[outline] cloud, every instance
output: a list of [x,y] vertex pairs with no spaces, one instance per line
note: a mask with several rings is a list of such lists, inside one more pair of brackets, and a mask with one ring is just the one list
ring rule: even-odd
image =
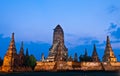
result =
[[117,6],[113,5],[112,5],[107,8],[108,12],[109,13],[113,13],[119,10],[119,8]]
[[10,37],[4,37],[4,35],[2,34],[0,34],[0,57],[2,57],[3,58],[8,48],[10,41]]
[[[48,43],[38,41],[34,42],[32,41],[28,42],[24,41],[24,54],[26,52],[26,48],[28,48],[29,52],[29,54],[33,54],[37,59],[38,60],[40,60],[41,56],[41,53],[44,53],[46,57],[48,55],[49,49],[51,45]],[[6,53],[10,43],[11,38],[9,37],[4,37],[4,35],[2,34],[0,34],[0,57],[2,57],[3,58]],[[15,40],[16,44],[15,42],[16,45],[17,53],[19,53],[21,44],[22,43]]]
[[115,30],[117,28],[117,24],[111,23],[110,24],[110,25],[108,29],[108,31]]
[[113,31],[109,34],[112,34],[110,35],[117,39],[120,39],[120,27],[119,27],[114,31]]
[[[80,44],[75,47],[69,48],[68,53],[69,51],[69,55],[73,55],[71,56],[74,57],[74,54],[77,53],[79,57],[81,54],[83,55],[85,51],[85,47],[86,48],[89,56],[91,56],[93,51],[93,45],[95,42],[96,46],[98,55],[101,60],[104,53],[105,43],[99,43],[99,41],[97,40],[91,40],[91,44],[85,44],[87,43],[83,44]],[[102,49],[101,47],[102,45]]]
[[[38,60],[42,59],[41,58],[41,54],[44,53],[45,57],[47,57],[49,52],[49,48],[52,46],[48,43],[38,41],[36,42],[30,41],[32,42],[24,42],[24,47],[29,49],[29,53],[34,55],[37,59]],[[21,43],[19,41],[17,44],[18,45]],[[19,47],[21,46],[18,46],[18,48]]]
[[[119,25],[112,23],[111,22],[110,26],[109,26],[107,31],[110,35],[112,37],[118,40],[120,39],[120,27],[118,27]],[[116,41],[116,40],[115,39],[115,41]]]

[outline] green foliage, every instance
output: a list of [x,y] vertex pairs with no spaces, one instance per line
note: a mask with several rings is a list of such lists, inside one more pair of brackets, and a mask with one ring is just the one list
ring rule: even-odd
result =
[[25,59],[25,66],[31,67],[34,68],[36,64],[36,58],[32,55],[28,56],[26,56]]
[[28,66],[32,67],[33,69],[36,64],[36,58],[32,55],[30,55],[29,57],[28,64],[29,62]]

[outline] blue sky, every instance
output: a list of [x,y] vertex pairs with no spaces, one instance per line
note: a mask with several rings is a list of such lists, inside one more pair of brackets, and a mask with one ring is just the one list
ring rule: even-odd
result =
[[42,52],[46,54],[44,55],[47,56],[48,55],[48,51],[52,43],[53,30],[57,24],[61,25],[64,31],[65,35],[65,43],[69,50],[69,55],[73,55],[74,52],[77,52],[78,54],[79,55],[84,53],[84,49],[87,48],[90,56],[93,48],[93,44],[96,43],[98,53],[101,59],[102,57],[104,52],[106,36],[109,35],[110,37],[112,46],[116,56],[119,58],[118,56],[120,53],[120,35],[119,37],[120,31],[120,0],[0,0],[0,49],[1,53],[0,56],[3,57],[9,45],[11,34],[13,32],[15,32],[15,38],[17,50],[19,52],[20,45],[21,41],[24,41],[24,46],[26,50],[27,46],[30,54],[34,54],[38,60],[39,59]]

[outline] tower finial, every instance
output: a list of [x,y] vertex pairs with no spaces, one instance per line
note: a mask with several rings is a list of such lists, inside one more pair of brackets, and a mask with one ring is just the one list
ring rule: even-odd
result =
[[96,45],[94,43],[94,49],[92,49],[96,51]]
[[24,50],[23,41],[21,43],[20,54],[24,54]]
[[87,53],[87,49],[85,47],[85,56],[89,55]]
[[27,47],[26,52],[26,56],[29,56],[28,49]]
[[109,36],[107,36],[106,45],[104,54],[103,59],[104,62],[116,62],[117,60],[112,49],[112,45],[111,47]]
[[100,61],[99,58],[98,53],[97,55],[96,45],[94,44],[92,56],[92,61],[99,62]]
[[12,40],[14,40],[14,31],[12,34]]
[[23,40],[21,43],[21,48],[23,48]]
[[107,44],[111,43],[110,42],[109,36],[107,36]]

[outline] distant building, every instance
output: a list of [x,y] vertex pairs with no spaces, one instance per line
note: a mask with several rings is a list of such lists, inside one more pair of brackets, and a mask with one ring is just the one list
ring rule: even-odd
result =
[[106,46],[105,49],[103,58],[103,62],[117,62],[117,60],[112,49],[110,42],[109,36],[107,36]]
[[61,26],[59,25],[57,25],[54,30],[53,35],[53,43],[49,51],[49,53],[48,57],[46,61],[67,61],[68,55],[68,51],[64,43],[64,32]]
[[100,62],[99,56],[98,56],[96,48],[96,45],[94,44],[92,56],[92,61],[95,62]]
[[[78,59],[77,54],[76,52],[73,58],[71,57],[73,56],[68,56],[68,51],[66,47],[65,48],[64,39],[64,34],[63,30],[60,25],[57,25],[54,30],[53,35],[53,43],[50,49],[49,48],[49,53],[47,58],[45,60],[44,55],[45,54],[42,54],[41,61],[37,61],[36,64],[36,65],[34,69],[36,71],[70,71],[68,70],[72,71],[77,70],[81,71],[81,70],[83,71],[88,70],[86,71],[92,70],[96,71],[98,70],[102,71],[100,70],[111,71],[120,70],[120,62],[117,62],[116,58],[114,54],[111,46],[110,43],[109,37],[107,37],[107,41],[105,51],[103,58],[103,61],[105,62],[100,62],[100,61],[99,57],[97,53],[96,47],[94,44],[92,56],[88,56],[88,53],[86,48],[85,51],[84,55],[80,55],[79,59],[81,60],[79,62]],[[109,62],[111,63],[106,63]]]

